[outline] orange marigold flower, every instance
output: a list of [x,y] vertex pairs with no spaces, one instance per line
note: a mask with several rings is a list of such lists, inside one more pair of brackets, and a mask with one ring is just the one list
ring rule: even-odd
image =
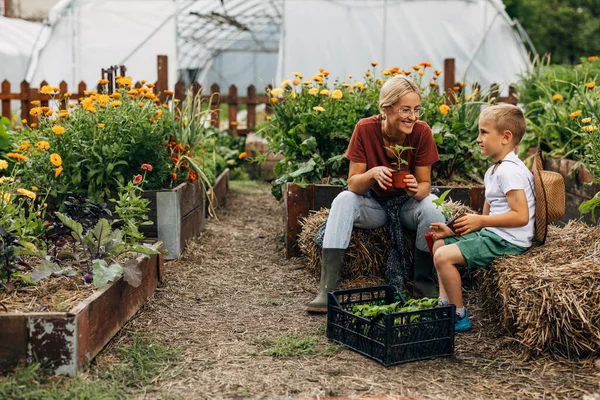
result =
[[61,166],[62,164],[62,159],[60,155],[56,153],[54,153],[50,155],[50,160],[53,165],[57,167]]
[[30,101],[30,105],[31,104],[36,106],[40,104],[40,101],[38,100],[34,100]]
[[154,88],[155,86],[155,84],[149,83],[146,85],[148,88]]
[[164,90],[163,92],[168,95],[174,95],[174,92],[170,90]]
[[552,96],[552,100],[555,101],[563,101],[564,99],[565,98],[561,95],[559,94],[555,94]]
[[61,126],[54,126],[52,129],[52,131],[56,134],[64,134],[65,130],[65,128]]
[[63,167],[61,166],[59,166],[55,171],[55,177],[58,177],[63,171]]
[[375,67],[378,65],[378,62],[371,62],[371,64],[374,68]]
[[273,103],[277,103],[279,100],[278,98],[274,97],[272,97],[271,100]]
[[589,82],[585,84],[585,86],[587,89],[591,89],[595,87],[596,85],[596,83],[594,82]]
[[441,70],[436,70],[433,72],[437,75],[441,75],[443,71]]
[[122,97],[121,93],[117,92],[115,92],[111,94],[110,97],[116,99],[122,98]]
[[412,68],[416,71],[420,70],[421,66],[422,65],[413,65]]
[[34,124],[33,122],[30,126],[33,128],[37,128],[38,124],[34,122]]
[[433,87],[437,87],[438,86],[437,82],[431,81],[430,83],[429,81],[429,86]]
[[105,79],[102,79],[98,80],[98,83],[102,85],[105,85],[109,83],[109,81]]
[[49,142],[45,141],[40,141],[35,145],[38,150],[47,150],[51,147],[50,146]]
[[117,100],[110,102],[110,106],[115,107],[121,106],[122,104],[122,102],[118,100]]
[[16,192],[32,199],[34,199],[36,198],[36,194],[33,192],[23,188],[18,188]]
[[243,152],[238,155],[238,159],[243,159],[247,157],[247,152]]
[[176,180],[177,178],[177,174],[173,172],[171,173],[170,174],[170,179],[172,180]]
[[428,62],[420,62],[422,63],[418,64],[424,68],[427,68],[432,67],[432,64]]
[[99,129],[103,129],[105,126],[105,124],[104,123],[100,123],[97,125]]
[[424,71],[418,71],[418,75],[422,76],[426,73]]
[[194,171],[190,171],[188,175],[188,179],[193,182],[194,181],[196,181],[198,177],[197,173]]
[[439,106],[439,110],[441,114],[446,115],[450,111],[450,107],[447,105],[443,104]]
[[599,57],[595,55],[593,56],[589,56],[588,55],[587,60],[590,61],[598,60],[599,58]]
[[582,112],[581,110],[577,110],[568,115],[574,119],[580,116]]
[[7,169],[8,167],[8,162],[5,160],[0,160],[0,170]]
[[55,88],[51,87],[53,86],[45,85],[40,89],[40,93],[44,94],[48,94],[49,95],[53,94]]

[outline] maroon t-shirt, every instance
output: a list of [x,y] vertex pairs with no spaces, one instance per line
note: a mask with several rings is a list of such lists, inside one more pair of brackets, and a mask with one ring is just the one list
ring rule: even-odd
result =
[[[391,162],[396,162],[395,158],[390,158],[387,154],[381,133],[381,114],[361,119],[356,125],[345,156],[350,161],[367,164],[367,170],[377,166],[386,166],[395,169]],[[414,126],[411,134],[406,136],[405,142],[400,145],[413,147],[413,149],[403,152],[402,156],[407,161],[412,175],[416,166],[429,166],[440,160],[437,149],[430,127],[426,123],[419,120]],[[404,189],[395,189],[391,186],[385,191],[377,183],[372,188],[381,198],[388,199],[404,191]]]

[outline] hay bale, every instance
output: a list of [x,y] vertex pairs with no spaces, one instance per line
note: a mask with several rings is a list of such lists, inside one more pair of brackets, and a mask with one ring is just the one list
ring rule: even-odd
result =
[[491,268],[483,272],[484,278],[481,290],[483,296],[493,300],[486,302],[487,309],[494,313],[501,309],[501,319],[504,326],[523,348],[523,356],[530,357],[548,353],[571,359],[600,353],[600,229],[579,222],[571,221],[563,228],[550,226],[545,245],[533,248],[521,255],[502,258],[492,264]]
[[[385,277],[385,265],[389,250],[387,245],[388,237],[388,231],[387,226],[373,230],[353,229],[352,235],[349,246],[345,254],[342,272],[342,279],[354,280],[367,277]],[[329,214],[329,209],[322,209],[317,212],[313,212],[307,217],[302,219],[300,223],[302,230],[298,238],[298,245],[307,262],[309,272],[319,279],[320,275],[321,251],[313,241],[314,236]]]

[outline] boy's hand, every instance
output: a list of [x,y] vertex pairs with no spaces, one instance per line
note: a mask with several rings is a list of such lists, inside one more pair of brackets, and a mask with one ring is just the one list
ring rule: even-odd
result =
[[456,234],[457,236],[461,236],[465,234],[480,230],[483,226],[481,216],[477,214],[467,214],[462,217],[456,220],[454,225]]
[[447,237],[454,236],[454,232],[444,223],[432,223],[429,228],[433,231],[432,236],[433,239],[436,240],[442,239]]

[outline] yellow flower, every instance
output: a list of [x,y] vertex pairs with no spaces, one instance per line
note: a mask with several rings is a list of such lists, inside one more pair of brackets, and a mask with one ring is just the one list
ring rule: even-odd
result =
[[118,99],[122,97],[121,93],[117,92],[112,93],[110,96],[110,97],[114,99]]
[[565,98],[561,95],[559,94],[555,94],[552,96],[552,100],[555,101],[563,101],[564,99]]
[[162,116],[163,112],[163,110],[162,109],[158,109],[155,116],[156,118],[160,118]]
[[247,157],[247,152],[243,152],[238,155],[238,159],[242,159],[246,157]]
[[105,79],[102,79],[98,80],[98,83],[102,85],[105,85],[109,83],[109,81]]
[[56,153],[54,153],[50,155],[50,160],[53,165],[57,167],[61,165],[62,165],[62,160],[61,156]]
[[591,89],[595,87],[596,85],[596,83],[594,82],[589,82],[585,84],[585,86],[587,89]]
[[0,177],[0,184],[3,184],[5,182],[14,182],[14,178],[12,177]]
[[8,168],[8,162],[5,160],[0,160],[0,170],[2,170]]
[[294,79],[292,82],[293,85],[297,85],[301,83],[301,81],[297,79]]
[[443,104],[439,106],[439,111],[444,115],[448,114],[449,110],[450,112],[450,107],[447,105]]
[[572,118],[576,118],[580,116],[582,112],[581,110],[577,110],[568,115]]
[[[0,192],[0,196],[6,204],[12,204],[11,197],[10,193],[4,193]],[[2,179],[1,177],[0,179]]]
[[51,87],[53,86],[45,85],[40,89],[40,93],[45,94],[49,94],[47,95],[53,94],[55,88]]
[[420,65],[413,65],[412,67],[415,71],[419,71],[421,67]]
[[55,171],[55,177],[57,177],[62,173],[63,169],[62,165],[61,167],[60,165]]
[[132,79],[129,77],[122,77],[118,79],[117,78],[116,83],[119,85],[129,87],[132,85]]
[[428,62],[420,62],[422,63],[418,64],[424,68],[427,68],[432,67],[432,64]]
[[370,71],[366,71],[365,74],[366,76],[370,76]]
[[14,159],[18,161],[26,161],[30,159],[22,154],[10,152],[5,155],[8,157]]
[[65,132],[65,128],[61,126],[54,126],[52,129],[53,132],[57,134],[63,134]]
[[290,84],[290,80],[288,79],[286,80],[284,80],[281,84],[282,87],[285,87],[289,85]]
[[38,100],[33,100],[29,103],[32,105],[36,105],[34,106],[40,105],[40,101]]
[[584,129],[582,130],[588,133],[595,131],[599,128],[598,127],[594,125],[587,125],[589,126],[585,126],[581,129]]
[[317,92],[319,92],[317,88],[312,88],[308,90],[308,94],[314,95],[319,93]]
[[51,147],[50,146],[49,142],[45,141],[40,141],[35,145],[38,150],[47,150]]
[[302,79],[303,77],[303,75],[301,73],[297,72],[293,72],[291,73],[299,79]]
[[32,191],[38,191],[38,187],[37,186],[33,186],[31,187]]
[[378,62],[371,62],[371,64],[374,68],[375,67],[378,65]]
[[376,80],[377,84],[381,84],[384,82],[380,79],[378,79]]
[[345,83],[341,85],[343,86],[341,87],[352,89],[352,85],[347,83]]
[[271,120],[271,116],[267,116],[265,117],[266,121],[270,121]]
[[320,106],[316,106],[312,108],[314,110],[319,112],[323,112],[326,110],[322,107]]
[[105,126],[105,124],[104,123],[100,123],[97,125],[99,129],[103,129]]
[[67,98],[72,96],[72,93],[68,92],[65,92],[64,95],[64,97],[68,97]]
[[341,99],[343,96],[343,92],[341,90],[337,89],[336,89],[332,92],[331,97],[334,99]]
[[27,120],[25,119],[23,119],[21,120],[22,124],[27,124]]
[[144,103],[143,102],[139,102],[138,105],[139,107],[143,107],[144,105]]
[[310,81],[302,81],[302,84],[305,85],[310,85],[313,83]]
[[330,95],[330,91],[326,89],[324,89],[320,91],[319,94],[324,95],[328,95],[326,96]]
[[54,114],[54,111],[51,109],[46,112],[46,116],[50,116]]
[[32,145],[27,141],[23,141],[19,147],[18,145],[17,151],[23,151],[28,149]]
[[16,192],[32,199],[34,199],[36,198],[36,194],[33,192],[23,188],[18,188]]
[[422,76],[426,73],[424,71],[418,71],[418,75]]
[[163,90],[164,93],[170,96],[173,96],[174,94],[174,92],[169,90]]
[[155,86],[155,84],[149,83],[148,83],[145,85],[149,88],[154,88]]
[[382,72],[383,75],[385,76],[392,75],[392,71],[389,69],[384,69]]
[[122,104],[122,102],[117,100],[110,102],[110,106],[115,107],[121,106]]
[[352,79],[353,75],[351,74],[349,74],[348,77],[350,79]]
[[62,118],[69,117],[69,112],[66,110],[61,110],[59,113],[59,118]]
[[276,97],[272,97],[271,100],[271,102],[276,103],[280,100]]
[[440,75],[442,74],[442,70],[435,70],[434,73],[439,76]]
[[436,82],[432,81],[430,83],[429,81],[429,85],[432,87],[437,87],[438,85]]
[[584,118],[580,121],[585,124],[591,122],[591,118],[589,117],[588,118]]
[[280,88],[275,88],[271,90],[271,94],[273,97],[278,96],[282,94],[283,94],[284,90]]
[[297,96],[296,92],[293,90],[291,92],[291,97],[295,99]]

